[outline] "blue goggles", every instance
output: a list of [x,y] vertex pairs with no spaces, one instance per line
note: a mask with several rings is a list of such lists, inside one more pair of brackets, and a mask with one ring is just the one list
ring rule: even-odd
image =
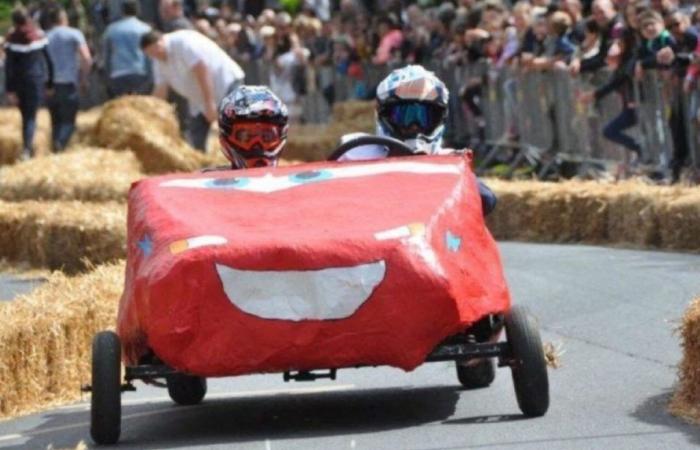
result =
[[444,109],[432,104],[412,102],[413,103],[398,103],[387,106],[385,115],[386,120],[393,130],[403,138],[412,138],[419,134],[430,135],[439,125],[443,123],[445,113]]

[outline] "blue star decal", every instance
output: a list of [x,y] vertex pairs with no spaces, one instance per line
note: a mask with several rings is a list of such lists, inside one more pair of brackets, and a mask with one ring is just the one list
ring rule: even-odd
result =
[[461,238],[453,234],[449,230],[446,232],[445,239],[446,245],[449,251],[456,252],[460,249],[462,240]]
[[150,236],[146,234],[137,244],[139,248],[143,253],[146,256],[150,256],[150,255],[153,251],[153,242]]

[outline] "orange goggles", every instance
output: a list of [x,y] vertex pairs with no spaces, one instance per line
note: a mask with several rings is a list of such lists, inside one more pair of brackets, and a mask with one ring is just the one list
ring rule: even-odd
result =
[[243,151],[252,151],[257,144],[267,151],[271,150],[280,144],[281,138],[280,127],[276,125],[267,123],[238,123],[233,126],[231,132],[228,136],[227,140],[239,149]]

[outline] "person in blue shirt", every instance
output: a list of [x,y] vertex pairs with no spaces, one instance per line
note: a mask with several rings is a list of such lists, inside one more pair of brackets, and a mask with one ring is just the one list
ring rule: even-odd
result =
[[137,18],[138,6],[136,0],[124,0],[122,4],[122,18],[108,26],[103,37],[104,68],[108,79],[108,92],[112,98],[128,94],[148,94],[151,90],[151,76],[148,61],[140,46],[141,36],[152,30],[150,26]]
[[66,11],[60,7],[48,11],[48,23],[50,28],[47,34],[48,42],[48,51],[54,68],[53,75],[53,94],[49,97],[48,105],[51,116],[52,128],[52,141],[54,151],[61,151],[66,147],[75,129],[76,118],[79,107],[79,87],[81,83],[81,71],[83,78],[87,75],[92,64],[92,57],[84,36],[80,30],[68,26],[68,16]]

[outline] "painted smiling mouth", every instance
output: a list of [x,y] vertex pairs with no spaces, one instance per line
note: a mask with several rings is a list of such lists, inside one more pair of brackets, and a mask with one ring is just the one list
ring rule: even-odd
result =
[[266,319],[290,320],[289,321],[342,319],[351,316],[371,295],[384,278],[386,269],[384,260],[350,267],[337,267],[318,270],[294,271],[256,271],[235,269],[221,264],[216,264],[216,269],[229,301],[244,312]]

